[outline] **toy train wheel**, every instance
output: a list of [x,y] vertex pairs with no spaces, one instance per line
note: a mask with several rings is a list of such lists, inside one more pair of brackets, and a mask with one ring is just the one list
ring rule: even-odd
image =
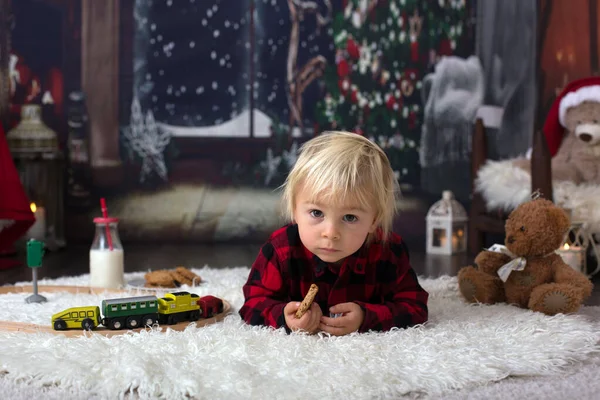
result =
[[121,320],[119,319],[113,319],[110,323],[110,329],[117,330],[121,329],[123,326],[123,324]]
[[169,315],[167,319],[167,323],[168,325],[172,325],[177,323],[177,318],[173,315]]
[[147,315],[143,317],[144,325],[147,326],[152,326],[156,322],[155,318],[151,315]]
[[218,313],[222,313],[224,308],[224,307],[223,303],[220,303],[218,307]]
[[140,319],[136,316],[131,316],[127,319],[126,324],[126,326],[129,328],[136,328],[138,327],[140,323]]
[[93,320],[87,318],[82,321],[81,326],[83,330],[93,330],[95,326]]
[[191,311],[190,313],[189,320],[191,321],[195,321],[199,320],[200,316],[200,312],[198,311]]
[[66,330],[66,325],[65,321],[61,319],[57,319],[54,323],[54,329],[57,330]]

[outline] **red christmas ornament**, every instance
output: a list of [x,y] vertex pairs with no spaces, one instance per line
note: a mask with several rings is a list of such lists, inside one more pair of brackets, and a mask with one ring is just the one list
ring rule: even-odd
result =
[[350,99],[352,103],[357,103],[358,101],[358,90],[354,89],[351,93]]
[[349,63],[345,60],[340,60],[337,66],[337,70],[338,76],[342,78],[348,76],[350,72],[350,68]]
[[393,109],[395,104],[396,104],[396,99],[394,96],[390,95],[389,96],[386,102],[386,104],[387,108],[391,110]]
[[358,59],[360,56],[360,52],[359,47],[355,41],[350,37],[349,37],[346,44],[346,48],[350,57],[354,59]]
[[410,49],[411,57],[411,61],[416,62],[420,61],[419,60],[419,43],[416,41],[412,42],[411,41]]

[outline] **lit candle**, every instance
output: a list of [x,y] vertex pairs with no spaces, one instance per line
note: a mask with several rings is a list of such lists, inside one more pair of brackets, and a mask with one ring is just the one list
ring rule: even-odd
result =
[[583,255],[581,247],[577,246],[570,246],[566,242],[563,247],[560,249],[559,253],[564,262],[569,265],[574,269],[581,272],[583,263],[582,256]]
[[45,211],[44,207],[38,207],[35,203],[31,203],[30,206],[31,210],[34,214],[35,218],[35,222],[31,227],[28,232],[28,238],[32,238],[37,240],[44,241],[46,237],[46,218]]

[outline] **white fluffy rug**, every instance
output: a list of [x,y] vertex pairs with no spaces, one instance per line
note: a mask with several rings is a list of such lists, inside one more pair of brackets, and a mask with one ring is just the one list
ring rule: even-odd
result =
[[[293,334],[245,325],[236,314],[227,317],[224,322],[201,328],[191,327],[184,331],[151,331],[108,338],[98,335],[73,339],[47,334],[28,334],[0,333],[0,388],[3,394],[22,391],[20,397],[29,399],[44,393],[44,398],[117,398],[132,393],[138,398],[261,399],[312,399],[335,398],[353,399],[413,397],[420,396],[445,397],[457,395],[456,389],[473,389],[508,377],[561,376],[587,364],[595,366],[600,337],[600,307],[586,307],[577,315],[549,317],[506,305],[468,306],[457,295],[456,278],[443,277],[436,279],[421,279],[422,284],[430,294],[430,322],[425,326],[386,333],[356,334],[339,338]],[[103,296],[59,294],[47,293],[50,302],[41,305],[24,303],[24,295],[1,295],[0,318],[47,324],[53,311],[64,306],[99,304]],[[213,294],[229,301],[237,312],[243,301],[241,288],[248,274],[248,268],[212,269],[206,267],[195,271],[207,281],[193,291],[201,295]],[[85,285],[87,275],[39,283]],[[143,273],[127,274],[127,280],[141,277]]]
[[[510,211],[531,198],[531,177],[529,173],[512,165],[512,160],[502,160],[500,161],[489,161],[480,169],[475,182],[477,192],[481,193],[489,209],[502,209],[506,211]],[[553,186],[553,194],[555,203],[572,210],[574,219],[587,221],[592,232],[600,232],[600,185],[577,185],[572,182],[564,181],[554,181]]]

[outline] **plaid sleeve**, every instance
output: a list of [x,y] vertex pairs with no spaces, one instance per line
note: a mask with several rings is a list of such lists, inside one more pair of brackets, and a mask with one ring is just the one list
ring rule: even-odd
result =
[[240,316],[250,325],[263,325],[278,328],[283,327],[287,328],[285,321],[283,310],[288,301],[284,288],[280,267],[277,258],[274,246],[269,242],[263,246],[251,268],[247,282],[243,287],[243,291],[245,302],[239,312]]
[[382,284],[384,304],[374,304],[362,302],[357,302],[366,314],[363,323],[358,332],[366,332],[370,330],[379,331],[387,331],[394,327],[403,328],[425,323],[428,317],[428,310],[427,306],[428,294],[419,284],[416,274],[410,265],[408,251],[403,243],[391,243],[390,248],[393,255],[388,262],[378,266],[383,272],[378,274],[389,284]]

